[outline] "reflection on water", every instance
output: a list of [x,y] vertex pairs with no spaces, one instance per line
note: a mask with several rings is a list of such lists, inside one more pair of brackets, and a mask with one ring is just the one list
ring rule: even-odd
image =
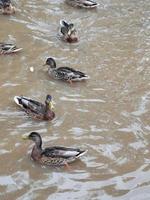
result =
[[[14,42],[24,49],[19,54],[0,57],[0,89],[1,95],[0,108],[1,136],[0,149],[0,199],[24,200],[29,199],[42,200],[59,199],[116,200],[150,200],[149,185],[150,167],[149,138],[150,127],[149,114],[150,102],[149,79],[150,75],[149,60],[149,23],[148,19],[149,9],[149,0],[128,1],[98,1],[101,5],[95,10],[74,9],[65,4],[63,0],[52,1],[44,0],[21,1],[15,0],[15,4],[19,11],[14,16],[0,16],[0,35],[1,41]],[[43,168],[30,160],[31,142],[24,142],[21,138],[22,134],[32,131],[38,131],[43,135],[44,146],[53,145],[76,146],[87,149],[89,153],[80,160],[72,164],[70,172],[65,168]],[[25,95],[42,101],[46,94],[51,94],[55,102],[56,118],[51,122],[44,122],[32,120],[19,109],[12,100],[15,95]],[[42,67],[49,55],[56,58],[59,67],[65,65],[76,68],[87,73],[92,78],[88,81],[71,85],[51,79],[47,74],[46,68]],[[73,44],[66,44],[58,39],[57,34],[60,19],[65,19],[75,23],[80,39],[79,43]],[[29,71],[34,66],[34,72]]]

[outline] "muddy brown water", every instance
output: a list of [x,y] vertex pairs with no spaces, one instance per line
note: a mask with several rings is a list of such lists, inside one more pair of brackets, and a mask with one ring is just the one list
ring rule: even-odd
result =
[[[97,0],[100,4],[97,10],[85,10],[72,8],[65,4],[63,0],[20,0],[13,1],[18,9],[16,14],[12,16],[0,16],[0,41],[15,42],[19,47],[23,47],[23,51],[16,55],[0,56],[0,122],[1,126],[0,137],[0,200],[54,200],[66,199],[75,200],[150,200],[150,154],[149,150],[150,130],[150,47],[149,10],[150,2],[146,0]],[[44,146],[53,145],[60,145],[77,147],[88,149],[88,153],[76,162],[70,165],[71,169],[59,168],[43,168],[31,161],[29,155],[33,144],[29,141],[25,142],[21,140],[21,135],[33,131],[40,131],[44,141]],[[13,103],[13,96],[22,94],[44,102],[47,93],[52,95],[55,102],[55,108],[56,118],[51,122],[39,122],[30,119]],[[92,78],[88,81],[71,85],[50,79],[46,73],[46,69],[42,66],[49,55],[55,58],[58,66],[67,65],[84,71]],[[69,45],[56,38],[60,19],[65,19],[75,23],[80,39],[79,43]],[[30,67],[34,67],[34,73],[30,72]]]

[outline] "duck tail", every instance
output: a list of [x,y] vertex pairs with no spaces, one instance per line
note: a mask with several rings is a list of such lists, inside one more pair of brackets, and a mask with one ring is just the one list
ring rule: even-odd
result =
[[28,107],[28,104],[30,100],[29,98],[22,96],[15,96],[14,99],[15,103],[18,105],[22,108],[23,108],[26,107],[24,108]]
[[24,48],[20,48],[14,47],[16,48],[12,49],[12,53],[15,53],[20,51]]
[[80,150],[79,154],[76,156],[78,158],[82,156],[87,153],[88,150]]
[[21,104],[21,97],[19,96],[15,96],[14,99],[15,103],[20,106]]
[[69,24],[64,20],[60,20],[60,25],[63,27],[67,27],[68,29]]
[[83,75],[81,76],[72,78],[71,80],[74,81],[79,81],[91,79],[90,78],[88,75]]
[[90,79],[90,76],[89,76],[85,74],[83,77],[84,80],[86,80]]

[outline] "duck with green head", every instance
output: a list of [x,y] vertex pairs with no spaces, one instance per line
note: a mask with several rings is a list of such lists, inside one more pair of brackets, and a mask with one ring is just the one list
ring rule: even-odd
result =
[[5,54],[17,53],[18,52],[22,50],[22,48],[16,48],[18,47],[14,44],[6,43],[0,43],[0,55]]
[[88,9],[95,8],[99,5],[93,0],[65,0],[65,2],[69,5],[73,6],[74,7],[85,8]]
[[69,67],[61,67],[57,68],[56,65],[56,63],[54,59],[52,58],[47,58],[46,63],[45,62],[44,66],[47,65],[49,66],[48,71],[49,76],[57,80],[61,80],[66,81],[71,83],[76,81],[80,81],[89,79],[89,76],[82,72]]
[[42,139],[39,133],[35,132],[31,132],[29,135],[25,135],[24,134],[23,139],[27,139],[32,140],[35,144],[32,150],[31,157],[32,159],[42,165],[53,166],[62,166],[72,162],[79,158],[87,152],[88,151],[77,149],[79,148],[71,148],[59,146],[56,146],[48,147],[44,149],[42,147]]
[[0,10],[2,14],[9,15],[14,14],[16,10],[14,6],[12,5],[11,0],[0,0]]
[[34,100],[27,97],[21,96],[15,96],[14,99],[15,103],[21,107],[29,116],[35,119],[46,120],[51,120],[55,117],[55,113],[53,111],[53,106],[52,99],[51,95],[47,95],[46,97],[45,104],[39,102]]
[[76,29],[75,28],[73,23],[68,23],[64,20],[61,20],[60,22],[60,26],[59,35],[62,40],[69,43],[73,43],[78,42],[78,38]]

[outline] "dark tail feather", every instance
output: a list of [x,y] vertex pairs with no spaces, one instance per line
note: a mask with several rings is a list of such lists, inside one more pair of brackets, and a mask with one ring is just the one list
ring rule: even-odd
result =
[[78,158],[82,156],[87,153],[88,150],[82,150],[81,152],[81,149],[79,153],[76,157]]

